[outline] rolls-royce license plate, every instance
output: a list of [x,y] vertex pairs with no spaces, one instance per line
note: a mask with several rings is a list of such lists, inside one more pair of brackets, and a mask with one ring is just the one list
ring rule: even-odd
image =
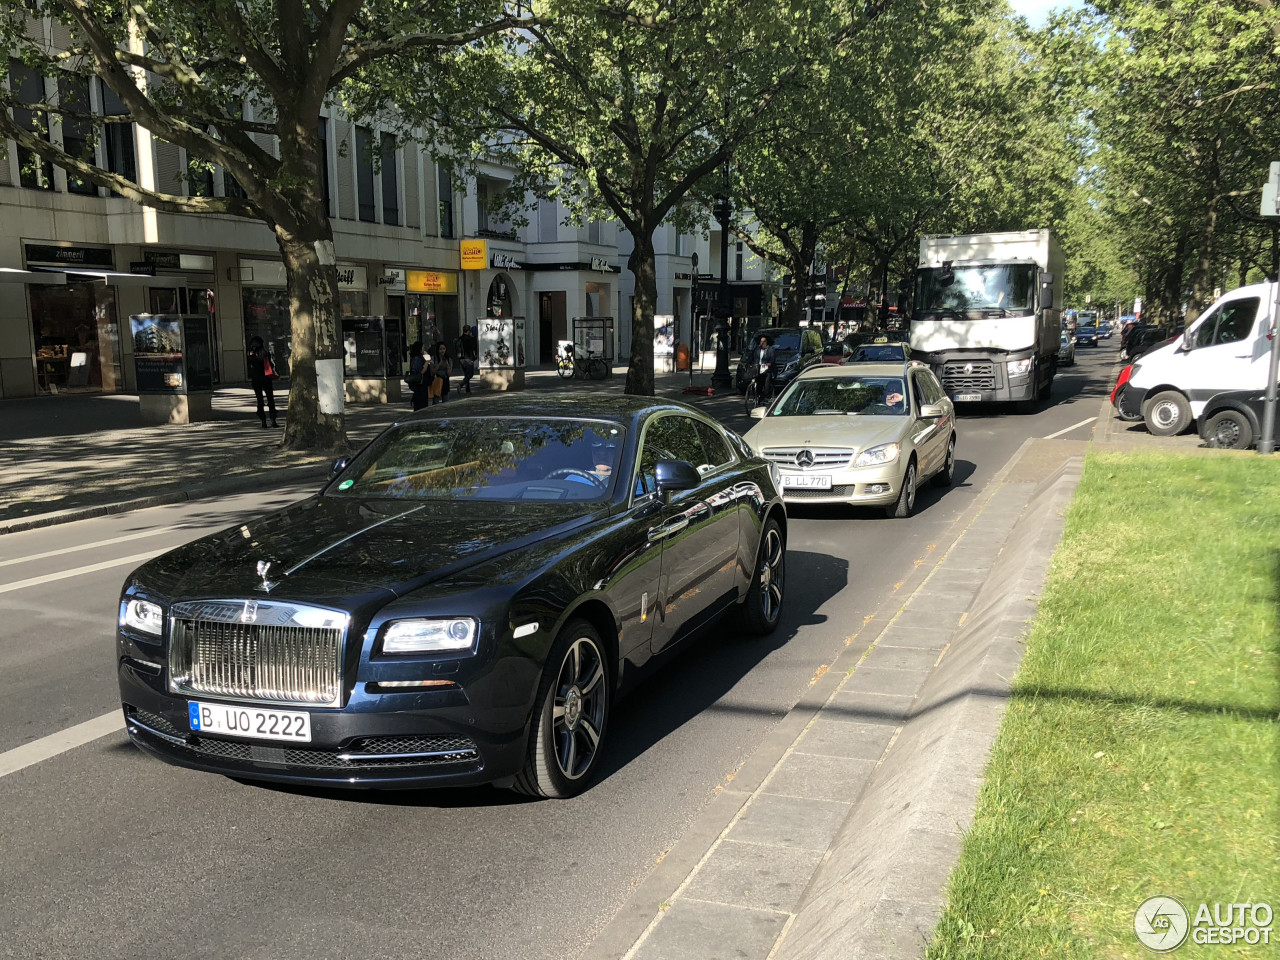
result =
[[831,489],[832,485],[831,475],[787,474],[781,474],[783,488],[818,489]]
[[955,395],[953,399],[957,402],[980,402],[982,399],[982,395],[973,393],[961,393]]
[[219,734],[241,738],[298,742],[311,742],[310,717],[308,713],[247,707],[224,704],[189,701],[189,718],[191,731]]

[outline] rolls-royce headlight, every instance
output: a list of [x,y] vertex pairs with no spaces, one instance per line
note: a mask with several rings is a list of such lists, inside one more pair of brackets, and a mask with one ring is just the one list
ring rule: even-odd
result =
[[432,652],[469,650],[473,646],[478,632],[478,622],[472,618],[417,618],[393,621],[386,628],[382,643],[382,651],[386,654],[408,654]]
[[163,628],[164,610],[159,604],[141,599],[134,598],[121,601],[120,609],[119,626],[160,637]]
[[900,444],[893,442],[868,448],[858,455],[854,462],[853,467],[862,467],[890,463],[898,458],[900,451]]

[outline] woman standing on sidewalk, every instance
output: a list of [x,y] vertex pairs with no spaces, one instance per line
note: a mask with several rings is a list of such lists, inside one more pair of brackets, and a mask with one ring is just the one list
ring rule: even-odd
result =
[[415,341],[409,348],[409,370],[406,380],[411,389],[412,395],[412,409],[416,411],[428,405],[430,382],[427,360],[423,351],[423,345],[421,341]]
[[[248,368],[250,381],[256,400],[257,415],[263,429],[267,428],[267,410],[269,410],[271,427],[278,427],[276,409],[273,390],[273,381],[277,376],[262,337],[254,336],[248,343]],[[267,405],[264,410],[264,397]]]
[[450,387],[449,382],[452,370],[445,343],[437,343],[433,351],[431,368],[432,381],[430,395],[433,403],[447,401]]

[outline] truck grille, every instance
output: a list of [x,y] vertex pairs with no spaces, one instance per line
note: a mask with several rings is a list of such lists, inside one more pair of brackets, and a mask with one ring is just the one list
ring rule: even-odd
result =
[[950,361],[943,365],[941,380],[945,390],[948,394],[970,390],[992,390],[996,388],[995,365],[992,361]]
[[[802,446],[803,447],[768,448],[763,451],[764,457],[773,463],[793,469],[829,469],[843,468],[851,462],[854,456],[854,450],[849,448],[831,448]],[[812,462],[801,462],[801,454],[809,454],[812,458]]]
[[174,605],[169,648],[170,685],[174,692],[213,695],[288,704],[339,706],[342,694],[342,648],[347,625],[346,614],[294,605],[245,601],[216,601]]

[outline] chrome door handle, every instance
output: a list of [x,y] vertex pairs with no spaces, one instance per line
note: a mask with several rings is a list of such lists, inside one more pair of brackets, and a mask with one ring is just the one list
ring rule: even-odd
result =
[[649,529],[648,537],[651,542],[665,539],[685,529],[689,523],[689,519],[683,515]]

